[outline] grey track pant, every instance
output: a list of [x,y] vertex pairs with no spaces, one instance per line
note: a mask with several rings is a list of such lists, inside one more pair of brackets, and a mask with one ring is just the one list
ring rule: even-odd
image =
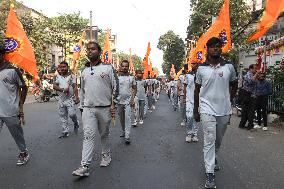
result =
[[22,152],[26,152],[27,150],[26,144],[25,142],[23,130],[21,125],[20,122],[19,118],[16,116],[12,117],[0,117],[0,131],[4,124],[8,127],[9,131],[11,134],[21,153]]
[[121,124],[122,130],[124,133],[125,131],[125,138],[129,138],[130,137],[131,123],[131,108],[129,104],[124,105],[120,104],[118,104],[118,112]]
[[138,107],[139,106],[138,110],[139,112],[139,120],[143,120],[144,118],[144,114],[145,104],[145,100],[139,100],[138,105],[139,103]]
[[79,126],[76,113],[76,109],[75,102],[74,103],[73,99],[68,99],[70,100],[62,101],[59,100],[58,105],[58,112],[62,126],[62,133],[67,133],[69,132],[68,119],[68,115],[74,123],[74,125]]
[[110,153],[110,149],[109,136],[110,132],[109,129],[111,121],[111,118],[110,107],[100,107],[96,108],[83,108],[82,119],[84,135],[83,144],[81,165],[90,165],[92,160],[93,154],[94,149],[95,135],[97,131],[99,132],[102,146],[102,154],[105,154]]
[[186,102],[185,104],[183,97],[184,99],[184,96],[180,96],[180,109],[182,120],[186,120]]
[[205,114],[201,114],[201,123],[203,127],[204,137],[204,147],[203,145],[204,158],[206,173],[214,173],[215,162],[216,154],[219,151],[223,137],[227,128],[228,120],[229,122],[230,115],[222,116],[214,116]]

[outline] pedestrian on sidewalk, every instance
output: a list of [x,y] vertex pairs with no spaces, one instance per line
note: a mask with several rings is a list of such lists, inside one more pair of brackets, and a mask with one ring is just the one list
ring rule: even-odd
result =
[[186,105],[185,98],[186,100],[184,93],[184,84],[186,77],[186,76],[188,69],[188,64],[185,64],[183,70],[182,69],[182,74],[179,78],[178,83],[178,94],[180,101],[180,112],[182,120],[181,124],[179,125],[184,126],[186,125]]
[[194,100],[195,80],[195,76],[197,68],[197,64],[193,62],[192,64],[191,62],[192,68],[192,69],[190,73],[186,74],[186,76],[183,85],[184,83],[184,96],[186,104],[186,142],[198,142],[198,135],[197,137],[198,132],[198,128],[197,124],[194,119],[193,114],[194,104]]
[[55,81],[53,85],[53,89],[59,92],[58,111],[59,116],[60,118],[62,129],[61,136],[60,134],[59,138],[65,138],[69,136],[69,134],[68,116],[70,117],[74,124],[74,133],[77,134],[79,128],[79,124],[76,113],[76,104],[80,103],[78,92],[78,88],[77,83],[76,76],[71,73],[69,69],[68,64],[68,63],[64,61],[59,64],[59,71],[60,69],[59,75],[56,76]]
[[267,131],[267,112],[268,96],[272,94],[272,86],[270,82],[266,80],[266,77],[264,73],[261,73],[258,78],[258,80],[256,84],[256,104],[257,118],[258,126],[261,127],[262,119],[263,121],[263,128],[261,128],[265,131]]
[[147,81],[143,80],[143,72],[141,70],[137,70],[136,73],[137,92],[138,104],[138,116],[139,124],[141,125],[143,124],[144,116],[145,103],[146,91],[145,93],[147,86],[146,87],[146,82]]
[[178,107],[178,81],[176,80],[173,79],[175,78],[171,77],[170,80],[170,94],[173,110],[176,111]]
[[222,48],[222,41],[218,38],[214,37],[209,39],[206,44],[208,53],[206,61],[198,67],[196,75],[194,97],[194,117],[197,122],[201,121],[201,125],[203,126],[204,140],[203,153],[204,151],[204,159],[206,174],[206,179],[205,188],[216,188],[214,171],[219,169],[216,154],[219,150],[221,145],[222,139],[225,133],[230,116],[232,114],[231,101],[235,96],[237,89],[237,75],[233,65],[221,58]]
[[1,42],[0,47],[0,89],[1,93],[0,98],[0,132],[4,124],[8,127],[9,131],[18,147],[20,151],[19,158],[16,165],[23,165],[27,163],[29,159],[29,155],[26,144],[23,131],[22,124],[24,125],[24,112],[23,107],[27,94],[28,90],[21,73],[19,69],[16,68],[9,63],[4,60],[4,56],[6,52],[4,46]]
[[255,91],[256,93],[256,87],[257,79],[259,75],[260,71],[257,71],[255,65],[251,64],[247,73],[244,77],[243,80],[243,85],[241,89],[239,90],[239,94],[241,105],[242,110],[241,111],[241,120],[239,124],[239,128],[245,128],[246,126],[246,122],[248,122],[248,124],[247,129],[250,130],[254,128],[254,124],[253,121],[255,117],[255,110],[256,96]]
[[137,91],[137,87],[136,82],[134,76],[129,75],[129,63],[127,60],[123,60],[120,64],[120,73],[118,77],[119,81],[119,86],[118,107],[118,112],[122,129],[122,132],[121,137],[124,137],[125,141],[126,144],[130,144],[131,121],[131,108],[135,106],[135,102],[134,99],[136,95]]
[[101,167],[107,167],[111,162],[109,138],[109,129],[112,118],[114,118],[116,113],[115,104],[118,94],[118,79],[115,70],[111,64],[103,63],[100,59],[100,57],[102,50],[98,43],[91,41],[86,46],[87,52],[87,56],[89,60],[81,74],[81,87],[80,91],[81,107],[83,108],[82,117],[83,129],[84,133],[82,155],[81,166],[71,174],[75,176],[89,176],[89,169],[92,159],[95,146],[94,144],[95,140],[96,131],[99,131],[100,139],[102,146],[102,158],[100,164]]

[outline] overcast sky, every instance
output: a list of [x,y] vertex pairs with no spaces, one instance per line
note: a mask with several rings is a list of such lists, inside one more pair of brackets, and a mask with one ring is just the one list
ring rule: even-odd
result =
[[162,52],[156,48],[158,42],[159,36],[170,30],[172,30],[184,39],[186,36],[186,29],[188,24],[190,4],[189,6],[189,0],[177,0],[173,1],[165,0],[100,0],[50,0],[46,1],[40,0],[21,0],[25,5],[43,13],[48,16],[55,16],[59,13],[71,13],[80,11],[84,18],[89,18],[89,12],[93,10],[93,25],[98,25],[100,29],[112,28],[112,34],[117,34],[117,49],[129,53],[129,48],[132,48],[132,52],[143,58],[146,52],[147,44],[150,40],[152,49],[150,57],[152,59],[153,65],[161,70],[161,65],[163,61],[162,56]]

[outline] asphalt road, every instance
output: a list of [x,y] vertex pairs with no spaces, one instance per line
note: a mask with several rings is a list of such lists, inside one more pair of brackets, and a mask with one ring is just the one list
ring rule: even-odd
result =
[[[42,103],[30,103],[25,106],[26,116],[25,135],[31,156],[30,162],[21,168],[16,166],[18,151],[16,146],[6,127],[4,127],[0,136],[0,189],[67,189],[71,188],[98,189],[193,189],[204,188],[204,179],[205,181],[202,147],[202,133],[200,127],[200,142],[191,144],[185,142],[185,127],[181,127],[179,114],[172,110],[166,95],[162,95],[154,112],[148,116],[143,125],[132,129],[132,145],[126,146],[120,136],[120,126],[116,120],[117,125],[111,127],[112,160],[111,166],[104,168],[99,167],[101,147],[97,136],[95,153],[90,177],[82,179],[75,178],[71,174],[74,169],[78,167],[80,163],[82,144],[82,129],[77,136],[72,134],[69,138],[61,140],[57,138],[61,130],[56,108],[56,102]],[[219,156],[219,160],[222,170],[216,173],[217,188],[224,189],[284,189],[284,129],[271,128],[266,132],[259,130],[255,132],[237,129],[238,117],[232,116],[231,124],[227,130]]]

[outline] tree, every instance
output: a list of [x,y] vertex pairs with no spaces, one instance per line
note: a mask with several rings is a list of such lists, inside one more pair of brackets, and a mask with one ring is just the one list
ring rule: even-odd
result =
[[172,65],[173,64],[176,70],[180,70],[184,61],[185,55],[185,48],[184,41],[177,35],[172,31],[169,31],[161,36],[160,36],[157,48],[163,51],[163,62],[162,67],[163,71],[167,76],[170,74],[170,70]]
[[[142,63],[142,58],[135,54],[133,55],[132,56],[132,61],[134,65],[136,71],[137,70],[143,70],[143,67],[141,61]],[[120,61],[125,60],[129,60],[130,56],[130,55],[123,52],[119,52],[118,55]]]
[[81,36],[83,31],[87,28],[87,24],[89,23],[89,19],[84,19],[80,14],[80,12],[76,13],[68,14],[62,14],[58,16],[54,17],[51,18],[53,36],[55,40],[55,44],[56,44],[64,49],[65,55],[65,59],[68,54],[70,54],[70,47],[74,46],[79,40]]
[[[253,21],[257,20],[260,14],[253,18],[249,7],[244,0],[230,0],[230,17],[231,25],[232,43],[234,44],[234,48],[226,56],[230,58],[233,61],[238,62],[238,55],[240,51],[247,51],[251,49],[251,45],[246,43],[246,40],[251,33],[250,30],[247,29],[249,25]],[[190,17],[188,29],[188,36],[195,37],[199,37],[208,30],[212,23],[212,18],[217,16],[223,4],[224,0],[218,0],[214,1],[210,0],[204,0],[200,1],[196,0],[191,0],[192,13]]]

